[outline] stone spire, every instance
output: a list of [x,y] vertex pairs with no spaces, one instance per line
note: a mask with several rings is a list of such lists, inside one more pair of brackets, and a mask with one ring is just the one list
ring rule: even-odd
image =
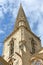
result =
[[14,30],[16,30],[19,26],[19,22],[21,22],[21,21],[25,23],[25,27],[29,29],[30,30],[31,30],[26,17],[24,11],[22,7],[22,4],[20,4],[20,7],[18,13],[15,24],[15,26]]

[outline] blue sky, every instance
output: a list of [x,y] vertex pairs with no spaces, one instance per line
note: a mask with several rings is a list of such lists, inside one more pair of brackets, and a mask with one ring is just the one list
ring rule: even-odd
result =
[[5,38],[13,31],[16,18],[20,4],[21,2],[22,4],[22,5],[28,20],[31,28],[34,33],[39,37],[40,37],[42,45],[43,47],[43,0],[0,0],[0,55],[2,55],[3,44],[5,43],[3,43]]

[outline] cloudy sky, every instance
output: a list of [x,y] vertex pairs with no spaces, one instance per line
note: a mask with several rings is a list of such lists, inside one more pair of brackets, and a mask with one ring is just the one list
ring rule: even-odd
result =
[[22,5],[28,20],[32,31],[39,37],[40,37],[42,45],[43,47],[43,0],[0,0],[0,55],[2,55],[3,43],[5,38],[13,31],[16,18],[20,4],[21,2],[22,4]]

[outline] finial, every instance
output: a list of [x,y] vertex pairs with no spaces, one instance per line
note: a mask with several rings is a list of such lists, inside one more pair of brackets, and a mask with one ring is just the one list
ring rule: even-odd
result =
[[20,3],[20,7],[22,7],[22,3]]
[[20,6],[22,6],[22,3],[20,3]]

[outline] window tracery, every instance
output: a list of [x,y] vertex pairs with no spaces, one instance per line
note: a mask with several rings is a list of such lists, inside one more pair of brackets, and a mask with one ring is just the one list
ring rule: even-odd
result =
[[14,39],[12,38],[10,42],[10,55],[13,55],[14,51]]
[[30,53],[34,54],[36,50],[36,47],[35,46],[37,45],[34,39],[32,37],[31,44],[32,48],[32,52]]
[[32,65],[43,65],[43,63],[42,59],[37,59],[39,60],[33,60],[31,64]]

